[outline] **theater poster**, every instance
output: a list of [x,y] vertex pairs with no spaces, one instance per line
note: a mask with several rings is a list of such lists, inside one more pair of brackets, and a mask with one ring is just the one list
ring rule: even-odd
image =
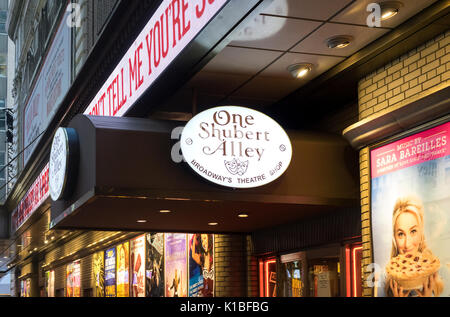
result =
[[146,261],[146,297],[164,297],[164,252],[164,233],[150,233],[146,235],[146,254],[147,252]]
[[[375,271],[365,283],[374,287],[375,296],[450,296],[450,139],[450,122],[448,122],[380,147],[370,150],[371,178],[371,210],[372,236],[374,263],[372,264]],[[403,253],[404,257],[400,263],[396,263]],[[371,281],[375,281],[374,285],[370,285]]]
[[165,236],[165,297],[187,297],[187,251],[186,247],[187,241],[187,234],[167,233]]
[[214,297],[214,234],[189,234],[188,244],[189,244],[188,262],[189,266],[189,297]]
[[78,260],[68,264],[66,268],[66,297],[80,297],[81,295],[81,281],[80,260]]
[[131,249],[131,279],[132,297],[144,297],[145,295],[145,234],[131,240],[130,250]]
[[46,275],[45,285],[46,289],[47,297],[55,297],[54,287],[55,277],[55,271],[53,270],[49,271],[46,271],[45,275]]
[[93,255],[92,265],[93,283],[93,296],[96,297],[104,297],[105,286],[104,265],[104,252],[98,252]]
[[130,295],[129,269],[129,242],[127,242],[120,244],[116,247],[117,260],[116,267],[116,279],[117,293],[117,297],[129,297]]
[[105,257],[104,255],[105,261],[105,296],[108,297],[116,297],[116,250],[114,247],[105,251]]

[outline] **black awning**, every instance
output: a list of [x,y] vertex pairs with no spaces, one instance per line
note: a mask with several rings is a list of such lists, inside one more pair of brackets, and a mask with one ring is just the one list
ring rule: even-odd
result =
[[[123,117],[102,117],[79,115],[68,125],[77,131],[80,144],[79,171],[72,195],[67,200],[52,202],[51,213],[51,227],[55,229],[78,229],[195,232],[249,232],[315,216],[348,206],[358,206],[359,194],[358,156],[343,139],[335,135],[301,132],[288,132],[293,148],[292,162],[284,175],[268,185],[250,189],[234,189],[217,186],[201,178],[191,170],[187,163],[175,163],[171,158],[171,149],[178,140],[171,139],[171,131],[178,126],[184,126],[182,122]],[[249,218],[236,217],[241,212],[249,213]],[[172,213],[159,213],[163,209],[169,209]],[[209,222],[217,222],[218,226],[210,227]],[[137,223],[142,219],[148,222]]]

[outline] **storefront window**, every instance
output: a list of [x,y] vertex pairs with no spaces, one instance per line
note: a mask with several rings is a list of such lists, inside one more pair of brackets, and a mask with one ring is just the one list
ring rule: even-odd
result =
[[282,264],[282,270],[285,275],[285,279],[283,285],[282,293],[284,297],[304,297],[305,295],[304,271],[302,269],[302,261],[299,260],[291,262]]
[[340,264],[339,259],[336,258],[332,259],[316,259],[308,262],[309,294],[310,297],[337,297],[341,296],[340,291]]
[[269,258],[261,259],[259,263],[260,271],[260,296],[265,297],[326,297],[361,296],[361,273],[360,268],[361,244],[352,244],[345,247],[334,244],[315,249],[306,250]]

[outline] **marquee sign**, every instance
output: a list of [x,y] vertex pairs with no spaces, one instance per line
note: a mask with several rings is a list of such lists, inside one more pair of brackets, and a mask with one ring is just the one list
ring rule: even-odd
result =
[[223,106],[209,109],[198,114],[188,122],[183,131],[181,138],[181,148],[184,158],[192,169],[202,177],[212,182],[223,186],[235,188],[251,188],[261,186],[270,183],[282,175],[289,166],[292,155],[292,147],[289,137],[279,124],[271,118],[260,112],[247,108],[235,106]]
[[106,116],[123,116],[139,98],[153,83],[182,51],[200,32],[219,11],[228,0],[164,0],[128,50],[83,114]]
[[49,165],[47,164],[33,183],[12,214],[11,219],[11,226],[13,232],[17,231],[25,222],[42,204],[49,196]]
[[49,171],[49,182],[51,199],[55,201],[64,198],[69,194],[76,175],[75,170],[76,172],[78,157],[78,137],[76,131],[72,128],[64,128],[60,127],[56,132],[53,139],[50,156]]

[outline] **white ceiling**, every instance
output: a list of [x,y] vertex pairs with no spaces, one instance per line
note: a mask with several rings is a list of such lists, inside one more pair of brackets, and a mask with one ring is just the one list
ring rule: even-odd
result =
[[[269,105],[279,100],[344,60],[430,5],[437,0],[402,0],[403,6],[395,17],[382,23],[381,28],[372,28],[365,25],[368,14],[365,7],[375,0],[266,0],[270,3],[257,17],[245,22],[233,36],[233,40],[197,74],[166,105],[167,110],[192,98],[192,92],[195,88],[199,108],[225,104],[237,104],[255,107]],[[293,79],[286,68],[290,65],[298,62],[308,62],[314,65],[313,70],[305,79]],[[350,46],[342,49],[329,49],[326,45],[326,39],[336,35],[350,35],[354,38]]]

